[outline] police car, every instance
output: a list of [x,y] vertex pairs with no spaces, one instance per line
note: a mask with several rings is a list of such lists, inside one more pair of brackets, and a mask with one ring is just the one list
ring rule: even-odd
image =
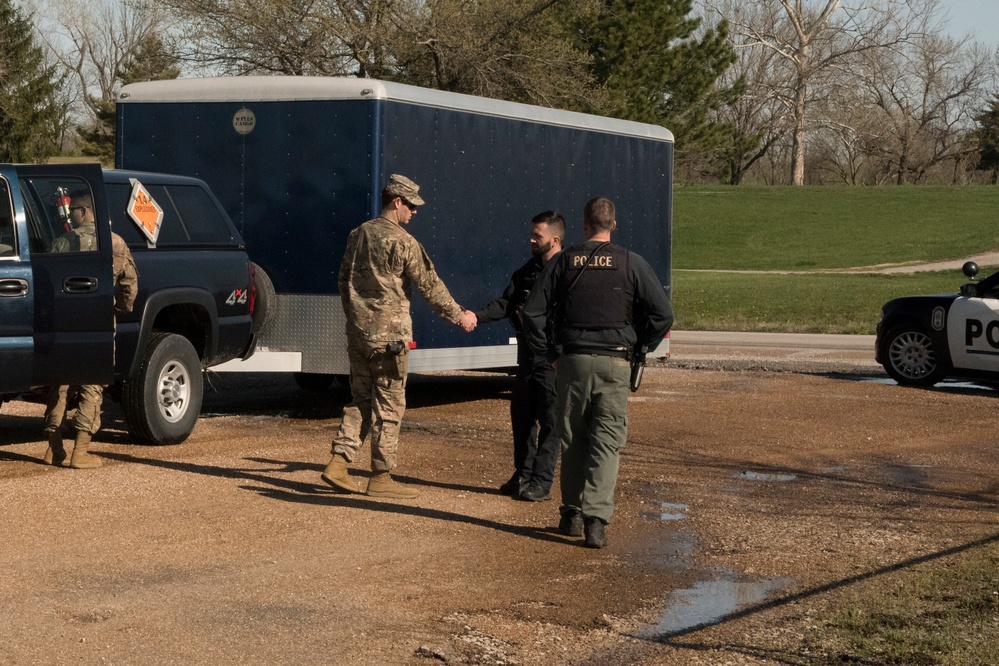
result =
[[966,262],[961,270],[972,282],[961,287],[960,293],[897,298],[882,306],[882,316],[877,328],[876,357],[890,376],[902,385],[928,387],[948,376],[954,376],[999,381],[999,271],[980,281],[975,280],[979,267],[973,262]]

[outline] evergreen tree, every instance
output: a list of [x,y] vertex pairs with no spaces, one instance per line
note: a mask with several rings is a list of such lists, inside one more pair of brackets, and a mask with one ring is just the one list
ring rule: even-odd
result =
[[[177,78],[180,74],[178,58],[170,53],[159,36],[150,33],[139,45],[135,52],[116,73],[122,85],[136,82]],[[95,113],[95,122],[88,128],[81,128],[77,131],[81,139],[81,147],[84,154],[96,157],[104,164],[111,166],[114,162],[116,111],[114,100],[91,97],[91,105]]]
[[15,162],[41,161],[58,152],[58,133],[64,111],[56,98],[61,81],[57,76],[54,67],[46,66],[42,49],[34,43],[31,19],[21,14],[11,0],[0,0],[0,161]]
[[582,8],[574,7],[566,20],[580,46],[592,59],[591,70],[597,84],[606,89],[611,98],[611,114],[621,118],[666,126],[675,133],[679,153],[684,150],[719,154],[731,143],[732,129],[723,124],[708,122],[709,111],[738,100],[743,88],[741,79],[729,88],[718,87],[715,82],[737,58],[727,36],[727,24],[723,22],[698,34],[701,19],[691,16],[692,0],[584,0]]
[[978,150],[979,155],[976,170],[990,171],[992,184],[999,182],[999,95],[997,95],[990,104],[989,109],[983,112],[976,117],[977,126]]

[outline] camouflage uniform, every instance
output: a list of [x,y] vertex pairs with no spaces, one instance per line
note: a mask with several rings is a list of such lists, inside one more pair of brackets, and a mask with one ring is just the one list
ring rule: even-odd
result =
[[352,461],[367,435],[371,434],[372,472],[387,472],[395,467],[400,425],[405,409],[405,390],[408,368],[408,343],[412,340],[411,299],[414,285],[437,315],[450,323],[458,323],[463,310],[455,301],[435,271],[434,266],[422,245],[399,225],[382,216],[363,223],[351,232],[339,272],[338,285],[345,314],[351,374],[352,402],[345,406],[343,419],[332,445],[332,452]]
[[[73,419],[73,430],[95,434],[100,428],[100,418],[104,385],[85,385],[74,387],[64,385],[51,387],[47,396],[44,429],[47,434],[55,433],[63,427],[67,410],[71,409],[70,402],[75,403],[76,413]],[[119,235],[112,232],[113,273],[116,289],[114,307],[116,317],[132,311],[137,294],[137,273],[133,258],[126,243]],[[95,224],[84,224],[57,238],[52,245],[52,252],[63,252],[97,250]]]

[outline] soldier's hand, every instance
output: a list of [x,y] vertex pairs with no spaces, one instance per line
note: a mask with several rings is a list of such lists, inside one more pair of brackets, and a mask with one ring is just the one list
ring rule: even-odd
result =
[[465,332],[470,332],[474,330],[477,324],[477,317],[471,310],[464,310],[459,319],[459,324]]

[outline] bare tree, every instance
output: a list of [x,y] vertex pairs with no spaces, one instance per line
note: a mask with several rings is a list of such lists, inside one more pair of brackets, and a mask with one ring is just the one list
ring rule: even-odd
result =
[[[773,51],[783,62],[783,77],[774,77],[772,93],[784,106],[790,118],[791,152],[791,183],[800,186],[805,180],[806,134],[812,126],[808,110],[828,92],[841,68],[859,53],[901,44],[919,33],[918,17],[933,0],[872,0],[862,5],[847,5],[841,0],[766,0],[758,4],[760,10],[731,18],[732,31],[738,35],[740,47],[760,47]],[[705,0],[711,7],[714,0]]]
[[[735,103],[720,108],[712,118],[731,127],[733,131],[731,146],[726,156],[726,178],[730,184],[737,185],[764,156],[787,135],[789,127],[788,116],[778,93],[786,76],[783,61],[775,51],[754,43],[748,43],[738,36],[733,36],[736,46],[737,62],[719,78],[718,85],[726,87],[742,80],[746,90]],[[718,0],[703,7],[709,23],[725,18],[739,25],[759,22],[757,15],[762,11],[760,3],[745,3],[740,0]]]
[[855,74],[863,87],[866,101],[879,111],[880,138],[871,142],[872,148],[878,150],[895,183],[919,182],[930,169],[944,162],[960,158],[958,154],[968,149],[964,135],[973,127],[975,113],[985,101],[993,81],[989,52],[970,43],[968,38],[959,40],[932,34],[934,26],[927,25],[923,34],[897,47],[859,53]]
[[120,72],[149,40],[166,31],[166,15],[155,3],[138,0],[34,0],[41,32],[49,49],[65,71],[75,80],[76,107],[92,120],[102,108],[113,103],[120,82]]

